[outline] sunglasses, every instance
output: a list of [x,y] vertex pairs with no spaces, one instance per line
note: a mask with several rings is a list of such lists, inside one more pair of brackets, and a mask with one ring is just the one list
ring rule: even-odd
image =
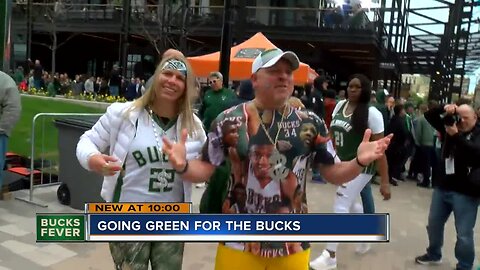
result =
[[207,83],[209,84],[214,84],[218,81],[216,80],[212,80]]

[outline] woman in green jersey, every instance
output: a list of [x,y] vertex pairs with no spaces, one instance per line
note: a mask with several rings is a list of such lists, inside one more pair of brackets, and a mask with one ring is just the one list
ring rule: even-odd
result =
[[[377,140],[384,137],[384,127],[382,114],[374,107],[369,105],[371,92],[370,82],[367,77],[361,74],[354,74],[349,81],[347,91],[347,99],[338,103],[335,108],[332,115],[332,120],[329,131],[338,157],[341,161],[350,160],[355,158],[358,147],[362,141],[363,134],[366,129],[372,129],[372,135],[371,140]],[[338,187],[334,204],[334,213],[364,213],[361,204],[356,203],[361,191],[372,178],[375,171],[375,163],[371,163],[366,166],[362,173],[358,175],[355,179]],[[309,264],[314,270],[324,269],[336,269],[336,259],[335,255],[338,243],[329,243],[321,255]],[[382,181],[380,191],[386,201],[390,198],[390,193],[387,162],[385,156],[378,160],[377,165]],[[357,248],[357,252],[362,253],[368,252],[369,244],[362,244]]]

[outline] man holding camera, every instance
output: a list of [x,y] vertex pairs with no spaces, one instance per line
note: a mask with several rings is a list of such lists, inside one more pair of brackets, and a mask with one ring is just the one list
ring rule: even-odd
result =
[[443,244],[445,224],[452,211],[454,215],[457,240],[455,247],[455,255],[458,261],[455,270],[472,270],[475,255],[473,230],[476,222],[477,212],[480,200],[480,186],[476,183],[480,183],[480,161],[480,125],[477,121],[477,116],[473,108],[467,104],[459,106],[451,104],[443,107],[433,108],[425,113],[425,118],[443,137],[441,161],[440,159],[438,185],[433,191],[427,227],[429,242],[427,253],[414,259],[417,263],[427,265],[440,264],[442,256],[441,251]]

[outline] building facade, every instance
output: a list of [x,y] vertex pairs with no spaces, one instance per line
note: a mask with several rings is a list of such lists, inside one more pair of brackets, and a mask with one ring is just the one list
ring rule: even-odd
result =
[[[180,48],[188,57],[214,52],[220,49],[224,10],[224,0],[61,0],[55,1],[15,0],[12,9],[12,65],[19,65],[28,58],[41,60],[46,70],[52,70],[74,74],[88,74],[100,76],[107,74],[114,64],[120,64],[126,77],[138,76],[145,77],[152,73],[160,55],[168,48]],[[404,20],[406,7],[405,1],[393,0],[397,5],[396,10],[360,8],[358,0],[336,7],[333,0],[238,0],[231,8],[231,18],[232,44],[240,43],[258,32],[262,32],[275,44],[282,49],[295,51],[301,60],[320,72],[334,77],[337,89],[344,85],[350,74],[362,72],[372,79],[375,87],[389,87],[391,91],[400,89],[400,78],[403,71],[399,56],[406,47],[405,37],[394,33],[406,31]],[[394,26],[384,19],[389,16],[396,16],[404,23]],[[380,1],[370,1],[378,5]]]

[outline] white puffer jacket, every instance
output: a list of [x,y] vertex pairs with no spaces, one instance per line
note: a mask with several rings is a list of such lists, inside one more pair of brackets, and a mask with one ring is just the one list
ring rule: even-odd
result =
[[[77,158],[82,166],[89,171],[88,158],[92,155],[98,153],[104,153],[108,151],[109,155],[116,157],[123,165],[127,155],[130,144],[133,140],[136,132],[135,124],[140,115],[148,113],[143,109],[137,109],[127,113],[126,112],[132,105],[132,102],[125,103],[115,103],[109,106],[106,112],[91,129],[87,131],[81,136],[76,149]],[[187,159],[194,159],[198,157],[206,140],[206,135],[204,129],[194,131],[194,136],[188,136],[186,144]],[[101,193],[102,198],[109,202],[113,201],[112,200],[119,173],[112,176],[108,176],[104,177]],[[192,186],[191,182],[183,181],[184,187],[184,197],[187,202],[191,201],[191,194]],[[177,122],[177,138],[180,138],[182,115],[179,115]],[[194,120],[197,126],[201,127],[202,123],[198,117],[194,116]]]

